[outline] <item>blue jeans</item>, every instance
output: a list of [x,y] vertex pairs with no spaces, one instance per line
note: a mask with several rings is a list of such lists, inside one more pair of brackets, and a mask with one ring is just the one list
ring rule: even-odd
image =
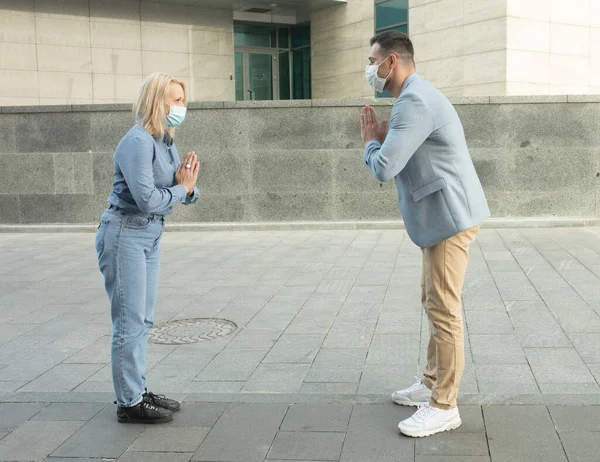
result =
[[100,268],[105,280],[105,287],[110,301],[113,330],[111,361],[114,388],[118,406],[134,406],[140,402],[146,386],[145,365],[149,333],[154,321],[154,308],[157,296],[160,258],[160,240],[164,227],[164,217],[150,214],[126,214],[111,206],[103,213],[96,236],[96,250]]

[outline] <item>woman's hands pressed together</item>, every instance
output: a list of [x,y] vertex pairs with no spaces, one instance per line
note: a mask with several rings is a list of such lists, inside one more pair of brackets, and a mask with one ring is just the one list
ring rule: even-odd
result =
[[199,171],[199,163],[195,152],[189,152],[183,162],[179,164],[177,171],[175,175],[175,180],[177,184],[180,184],[186,188],[187,194],[188,196],[193,194],[194,188],[197,182]]

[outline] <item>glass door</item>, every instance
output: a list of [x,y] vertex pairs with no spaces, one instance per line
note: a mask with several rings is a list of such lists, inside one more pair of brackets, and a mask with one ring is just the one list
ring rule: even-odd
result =
[[278,70],[277,57],[276,51],[259,49],[244,49],[240,50],[236,50],[235,57],[236,100],[274,100],[279,99]]
[[275,74],[277,69],[276,65],[276,56],[273,52],[267,54],[263,53],[247,52],[248,72],[248,92],[250,100],[273,100],[278,99],[276,82],[277,78]]

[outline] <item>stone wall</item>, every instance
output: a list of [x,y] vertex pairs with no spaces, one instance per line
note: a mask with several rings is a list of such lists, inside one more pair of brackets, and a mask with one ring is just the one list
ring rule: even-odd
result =
[[[368,220],[395,220],[400,218],[394,184],[377,182],[363,163],[358,118],[362,104],[373,100],[315,101],[279,102],[209,102],[192,104],[186,122],[178,132],[176,140],[180,154],[195,149],[201,161],[200,188],[203,196],[197,206],[177,208],[173,222],[242,222]],[[557,97],[488,97],[455,99],[454,103],[462,119],[473,158],[495,217],[560,217],[595,218],[596,214],[600,150],[600,97],[591,96]],[[112,153],[119,140],[132,124],[130,108],[125,105],[88,106],[10,107],[0,108],[0,224],[93,223],[98,219],[111,188],[113,170]],[[387,101],[374,102],[380,116],[389,116],[391,102]]]

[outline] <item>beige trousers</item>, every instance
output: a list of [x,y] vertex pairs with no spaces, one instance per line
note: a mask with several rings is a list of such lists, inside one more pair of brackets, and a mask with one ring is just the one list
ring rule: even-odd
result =
[[432,390],[431,405],[444,410],[455,408],[462,374],[464,370],[464,323],[462,313],[461,295],[467,269],[469,248],[475,238],[480,225],[466,230],[432,247],[423,249],[422,304],[429,320],[430,336],[427,354],[427,361],[422,382]]

